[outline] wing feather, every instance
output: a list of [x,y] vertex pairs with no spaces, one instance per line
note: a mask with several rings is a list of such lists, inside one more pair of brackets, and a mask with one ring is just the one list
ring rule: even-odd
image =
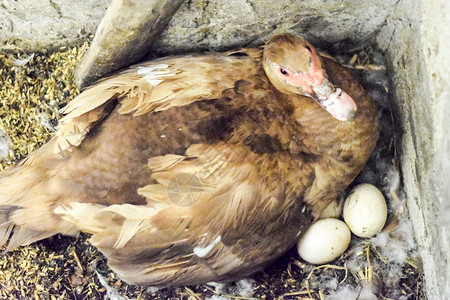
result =
[[252,76],[257,70],[258,59],[238,59],[221,55],[206,55],[202,56],[174,57],[149,62],[134,66],[114,76],[102,80],[93,86],[85,90],[60,111],[66,115],[60,120],[60,128],[56,134],[56,142],[54,148],[54,154],[61,154],[79,145],[94,124],[109,112],[106,108],[111,101],[117,100],[119,104],[118,113],[123,114],[130,114],[137,116],[152,112],[156,112],[166,110],[172,107],[184,106],[200,100],[214,99],[220,96],[222,92],[233,87],[237,78],[243,79],[247,76]]
[[[217,278],[239,268],[247,263],[244,259],[244,254],[235,249],[240,242],[239,237],[232,240],[234,229],[246,223],[256,221],[248,218],[252,210],[268,209],[276,209],[277,201],[271,197],[267,198],[268,203],[260,203],[264,195],[258,183],[249,180],[252,170],[252,158],[239,152],[223,142],[215,145],[197,144],[187,149],[185,156],[171,154],[149,158],[148,165],[156,182],[138,189],[138,193],[147,198],[148,205],[132,205],[126,204],[106,206],[86,203],[74,203],[55,209],[56,213],[64,214],[63,218],[76,223],[78,227],[93,233],[91,243],[100,249],[108,258],[111,267],[129,281],[137,283],[150,282],[157,284],[168,284],[167,280],[172,280],[174,273],[181,284],[186,280],[192,281],[194,277],[201,281]],[[184,175],[187,180],[179,180]],[[201,217],[195,218],[196,213]]]

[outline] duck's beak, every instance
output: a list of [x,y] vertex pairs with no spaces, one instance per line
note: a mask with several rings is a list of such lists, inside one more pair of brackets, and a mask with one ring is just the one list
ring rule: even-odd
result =
[[334,86],[327,78],[323,78],[322,84],[319,86],[312,86],[313,94],[310,96],[314,99],[323,107],[335,118],[341,121],[350,121],[355,118],[357,110],[357,106],[354,99],[341,89]]

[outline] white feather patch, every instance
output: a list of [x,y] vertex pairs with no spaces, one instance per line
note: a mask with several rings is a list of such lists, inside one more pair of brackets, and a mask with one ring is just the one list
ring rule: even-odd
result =
[[171,76],[172,75],[176,75],[169,69],[169,65],[165,64],[159,64],[157,65],[152,65],[145,67],[138,67],[137,72],[138,74],[143,76],[146,81],[152,86],[156,86],[162,82],[163,82],[163,77]]
[[199,247],[201,246],[194,247],[193,251],[196,256],[201,257],[205,257],[221,240],[221,236],[219,235],[216,239],[206,246],[204,247]]

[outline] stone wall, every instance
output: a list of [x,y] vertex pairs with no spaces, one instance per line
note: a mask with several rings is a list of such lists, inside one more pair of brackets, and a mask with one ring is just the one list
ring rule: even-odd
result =
[[371,37],[385,20],[396,0],[372,1],[324,1],[312,0],[306,1],[284,0],[271,1],[251,0],[216,1],[197,1],[185,2],[174,17],[160,40],[156,43],[155,48],[158,52],[166,52],[170,53],[212,49],[217,50],[227,49],[244,45],[261,45],[273,34],[289,31],[296,33],[300,33],[313,43],[317,44],[342,42],[351,43],[358,43]]
[[[269,36],[275,33],[289,31],[301,33],[314,43],[345,41],[357,43],[370,38],[385,20],[391,8],[397,0],[371,1],[327,1],[311,0],[307,1],[281,0],[276,1],[244,0],[221,1],[187,0],[178,11],[154,48],[161,52],[167,53],[230,48],[245,45],[259,45],[265,42]],[[3,1],[0,7],[0,48],[13,44],[23,49],[30,50],[46,49],[76,43],[88,35],[94,33],[111,0],[100,0],[96,1],[86,0],[22,0],[20,1]]]
[[385,50],[392,69],[392,85],[399,114],[397,122],[403,133],[398,147],[401,157],[401,165],[409,212],[414,224],[415,232],[424,266],[425,288],[429,299],[450,299],[450,155],[450,147],[448,131],[450,123],[450,87],[448,83],[450,79],[448,51],[450,44],[450,4],[444,0],[433,1],[401,0],[395,7],[377,38],[378,44]]
[[21,0],[19,1],[0,1],[0,49],[13,49],[18,48],[31,51],[57,48],[61,46],[66,46],[79,43],[95,32],[96,28],[100,22],[111,0],[96,0],[94,1],[86,0]]

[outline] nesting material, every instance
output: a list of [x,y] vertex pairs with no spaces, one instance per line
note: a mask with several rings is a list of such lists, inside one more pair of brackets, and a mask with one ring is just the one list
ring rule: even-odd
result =
[[[365,169],[355,180],[355,184],[370,183],[381,189],[388,203],[388,215],[387,226],[373,238],[353,238],[347,251],[330,265],[313,265],[303,262],[294,249],[247,281],[227,284],[217,289],[207,285],[169,289],[158,289],[128,285],[122,282],[107,266],[101,254],[87,243],[88,235],[82,234],[77,238],[58,236],[0,255],[0,299],[103,299],[109,291],[126,299],[256,299],[355,299],[362,296],[383,299],[423,299],[421,267],[413,237],[412,225],[407,216],[395,149],[395,131],[388,89],[388,79],[382,54],[366,47],[338,55],[338,59],[350,68],[377,103],[380,113],[380,138],[377,146]],[[60,117],[58,110],[78,93],[73,78],[73,71],[86,46],[82,46],[50,53],[0,53],[0,128],[0,152],[4,154],[2,169],[16,162],[48,140],[52,135]]]
[[87,43],[83,46],[70,49],[63,47],[61,51],[46,55],[44,54],[26,53],[0,52],[0,155],[3,159],[1,165],[1,169],[21,159],[47,141],[53,134],[60,118],[59,110],[70,100],[80,93],[73,79],[73,69],[87,48]]

